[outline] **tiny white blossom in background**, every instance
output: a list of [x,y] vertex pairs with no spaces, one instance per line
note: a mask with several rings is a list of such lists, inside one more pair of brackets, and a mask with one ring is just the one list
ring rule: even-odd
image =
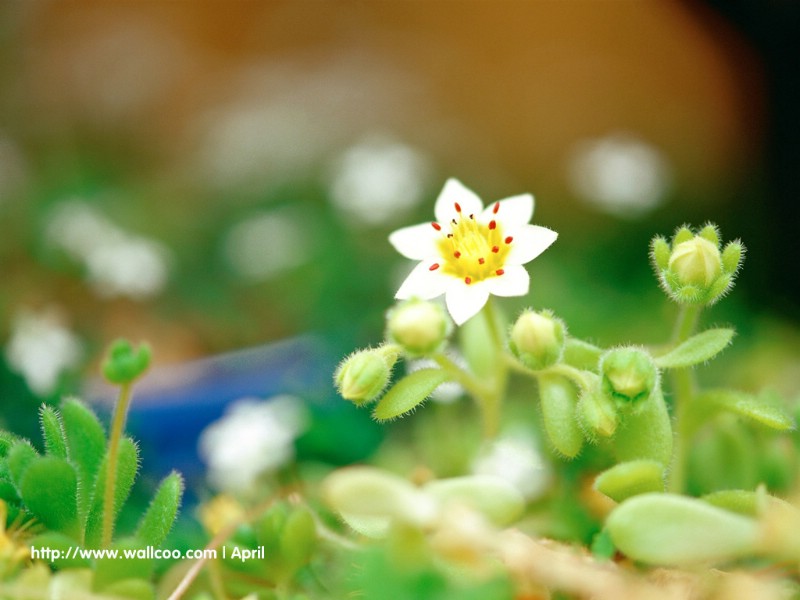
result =
[[73,258],[83,263],[86,268],[88,281],[97,294],[103,297],[125,296],[138,300],[150,298],[161,292],[168,281],[168,264],[169,252],[163,244],[125,231],[116,226],[97,210],[84,202],[76,200],[61,203],[49,217],[46,229],[46,237],[50,243],[66,252]]
[[294,459],[294,440],[305,430],[307,418],[302,401],[292,396],[278,396],[268,400],[246,398],[236,402],[228,408],[222,418],[208,426],[201,435],[199,445],[201,455],[208,466],[209,482],[218,489],[233,492],[247,492],[259,476],[276,470]]
[[426,181],[431,170],[428,159],[420,152],[411,147],[384,136],[372,136],[346,150],[335,162],[331,186],[331,199],[333,204],[346,218],[349,223],[365,226],[378,226],[395,221],[404,216],[423,199]]
[[310,260],[313,250],[314,241],[305,229],[301,220],[289,214],[271,211],[257,213],[233,226],[228,233],[224,241],[223,252],[228,263],[237,275],[246,280],[254,282],[267,279],[299,266]]
[[475,460],[473,466],[473,473],[481,475],[491,475],[503,479],[515,487],[528,501],[537,499],[547,490],[551,476],[550,469],[539,451],[534,438],[525,430],[520,429],[506,432]]
[[662,203],[671,179],[670,167],[665,157],[655,146],[629,135],[615,134],[600,139],[583,141],[575,146],[569,161],[569,182],[577,194],[586,202],[601,210],[622,218],[637,218],[655,209]]
[[557,233],[549,229],[529,224],[534,208],[534,198],[529,194],[515,196],[494,203],[485,209],[477,195],[455,179],[448,179],[436,202],[434,210],[436,221],[399,229],[389,236],[390,243],[405,257],[420,261],[402,284],[395,297],[399,299],[418,298],[431,299],[444,294],[448,310],[458,326],[479,312],[491,294],[499,296],[519,296],[527,294],[529,287],[529,276],[523,265],[537,257],[557,239]]
[[11,326],[11,335],[4,350],[9,366],[24,377],[29,388],[38,395],[48,395],[54,392],[60,376],[65,370],[76,367],[80,362],[82,355],[82,348],[79,338],[64,325],[56,309],[49,309],[40,313],[21,311],[14,319]]

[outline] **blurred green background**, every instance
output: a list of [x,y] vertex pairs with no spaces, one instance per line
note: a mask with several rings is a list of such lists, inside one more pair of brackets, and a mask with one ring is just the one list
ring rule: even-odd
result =
[[797,110],[784,51],[791,51],[797,12],[768,2],[758,11],[741,2],[715,8],[714,3],[614,1],[610,2],[283,2],[0,2],[0,344],[0,406],[5,422],[36,423],[31,408],[42,398],[53,400],[95,372],[103,345],[119,336],[149,340],[161,366],[314,332],[337,354],[380,340],[385,309],[410,265],[386,241],[392,229],[431,219],[433,201],[447,177],[458,177],[487,202],[527,191],[537,196],[534,222],[559,231],[558,243],[531,265],[531,294],[503,304],[510,314],[526,305],[552,308],[576,335],[605,344],[667,340],[674,311],[657,288],[647,260],[647,244],[654,233],[669,234],[681,223],[718,222],[725,240],[741,237],[749,251],[739,286],[707,319],[733,323],[743,335],[725,360],[728,371],[708,374],[752,390],[767,382],[791,397],[799,392],[800,362],[797,231],[800,224],[790,173],[798,163]]

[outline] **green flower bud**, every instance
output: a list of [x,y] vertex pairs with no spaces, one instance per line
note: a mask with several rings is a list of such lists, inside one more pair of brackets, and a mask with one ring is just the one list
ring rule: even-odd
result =
[[565,340],[565,327],[562,321],[554,317],[550,311],[542,311],[538,313],[527,309],[520,316],[512,327],[509,342],[509,347],[514,355],[526,366],[534,370],[540,370],[556,363],[561,359]]
[[142,375],[149,366],[152,356],[151,348],[146,344],[142,344],[135,350],[128,340],[120,339],[113,342],[101,367],[104,377],[110,382],[118,385],[130,383]]
[[723,296],[732,288],[734,277],[740,266],[744,249],[739,241],[729,242],[721,253],[719,231],[715,225],[709,223],[695,235],[688,227],[684,226],[678,229],[672,240],[671,247],[663,237],[657,236],[651,243],[651,258],[662,287],[671,298],[681,304],[712,304]]
[[693,285],[707,288],[722,273],[721,256],[717,246],[704,237],[696,236],[691,240],[680,243],[673,249],[669,261],[668,268],[677,274],[679,281],[686,285]]
[[414,357],[430,354],[440,350],[452,329],[452,323],[441,305],[423,300],[412,299],[401,303],[389,311],[387,318],[387,339],[401,346],[410,355]]
[[658,381],[658,373],[651,357],[645,351],[635,348],[621,348],[608,351],[601,359],[600,368],[602,380],[601,385],[602,393],[608,398],[620,401],[624,404],[635,404],[649,398]]
[[344,398],[353,402],[357,405],[373,400],[379,396],[389,382],[392,368],[397,358],[397,353],[390,347],[384,346],[379,348],[359,351],[346,358],[339,366],[334,376],[335,383],[340,394]]

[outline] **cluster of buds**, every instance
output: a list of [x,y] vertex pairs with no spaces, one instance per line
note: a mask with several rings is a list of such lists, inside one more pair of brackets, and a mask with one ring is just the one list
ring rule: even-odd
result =
[[719,232],[715,225],[708,224],[695,234],[686,226],[680,227],[673,236],[671,244],[664,238],[658,235],[651,243],[651,255],[658,278],[663,289],[672,299],[682,304],[710,305],[720,299],[732,288],[735,276],[742,262],[745,247],[738,240],[730,242],[721,251],[720,246]]
[[440,304],[414,298],[399,303],[386,314],[386,342],[378,347],[358,351],[345,358],[339,366],[334,376],[336,386],[341,396],[357,405],[361,405],[377,399],[386,391],[390,383],[394,365],[401,356],[414,359],[432,355],[443,350],[453,327],[452,322]]

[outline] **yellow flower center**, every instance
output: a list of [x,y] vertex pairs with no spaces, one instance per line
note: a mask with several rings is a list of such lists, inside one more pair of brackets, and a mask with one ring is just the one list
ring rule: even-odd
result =
[[[472,214],[467,216],[461,214],[460,207],[456,204],[456,209],[459,214],[459,219],[453,219],[450,224],[450,232],[441,238],[437,243],[442,262],[431,265],[431,271],[441,268],[445,274],[463,279],[466,284],[482,281],[492,277],[502,276],[504,272],[503,267],[513,239],[510,235],[504,237],[501,225],[495,219],[486,224],[478,223]],[[433,223],[434,228],[441,231],[442,227],[437,223]],[[497,213],[499,207],[496,203],[493,212]]]

